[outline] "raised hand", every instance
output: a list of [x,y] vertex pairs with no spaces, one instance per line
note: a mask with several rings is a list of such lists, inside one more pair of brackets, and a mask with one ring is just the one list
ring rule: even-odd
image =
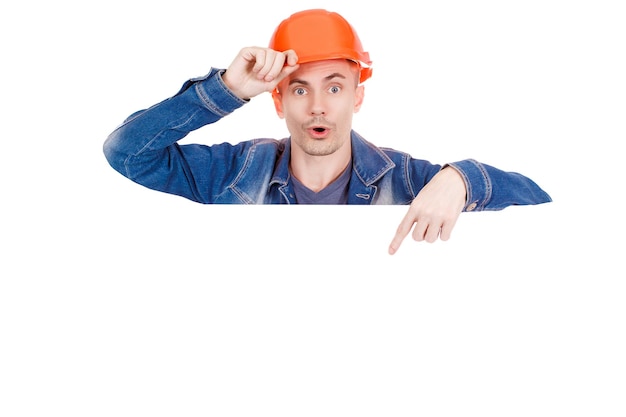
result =
[[240,51],[226,71],[223,76],[223,80],[232,92],[242,99],[246,100],[264,92],[271,92],[281,80],[293,72],[298,69],[298,58],[294,50],[290,50],[279,52],[268,48],[256,47],[246,47],[240,50]]

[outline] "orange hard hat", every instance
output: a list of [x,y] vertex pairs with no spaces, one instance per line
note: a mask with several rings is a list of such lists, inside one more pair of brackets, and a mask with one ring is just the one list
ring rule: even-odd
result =
[[372,75],[371,61],[368,52],[364,51],[360,40],[354,28],[339,14],[322,9],[311,9],[295,13],[281,22],[274,32],[269,44],[269,48],[282,52],[291,49],[295,51],[298,56],[298,63],[303,63],[322,60],[344,58],[358,63],[361,69],[360,80],[361,84]]

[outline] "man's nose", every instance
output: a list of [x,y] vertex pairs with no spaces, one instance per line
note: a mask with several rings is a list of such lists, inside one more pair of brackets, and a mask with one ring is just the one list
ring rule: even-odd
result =
[[310,114],[313,115],[324,115],[325,113],[325,107],[324,100],[322,95],[318,93],[314,93],[316,94],[311,94],[310,110]]

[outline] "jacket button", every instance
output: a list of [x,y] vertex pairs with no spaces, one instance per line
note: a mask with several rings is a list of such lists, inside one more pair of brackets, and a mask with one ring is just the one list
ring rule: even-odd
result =
[[472,211],[476,208],[477,204],[478,203],[475,202],[471,203],[468,207],[467,205],[466,211]]

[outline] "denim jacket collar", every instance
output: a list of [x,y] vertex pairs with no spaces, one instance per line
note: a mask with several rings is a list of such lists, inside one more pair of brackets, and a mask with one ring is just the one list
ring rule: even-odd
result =
[[353,162],[353,176],[356,175],[364,185],[369,186],[377,181],[386,173],[395,167],[395,164],[388,155],[384,153],[381,149],[368,142],[356,132],[352,131],[351,138]]

